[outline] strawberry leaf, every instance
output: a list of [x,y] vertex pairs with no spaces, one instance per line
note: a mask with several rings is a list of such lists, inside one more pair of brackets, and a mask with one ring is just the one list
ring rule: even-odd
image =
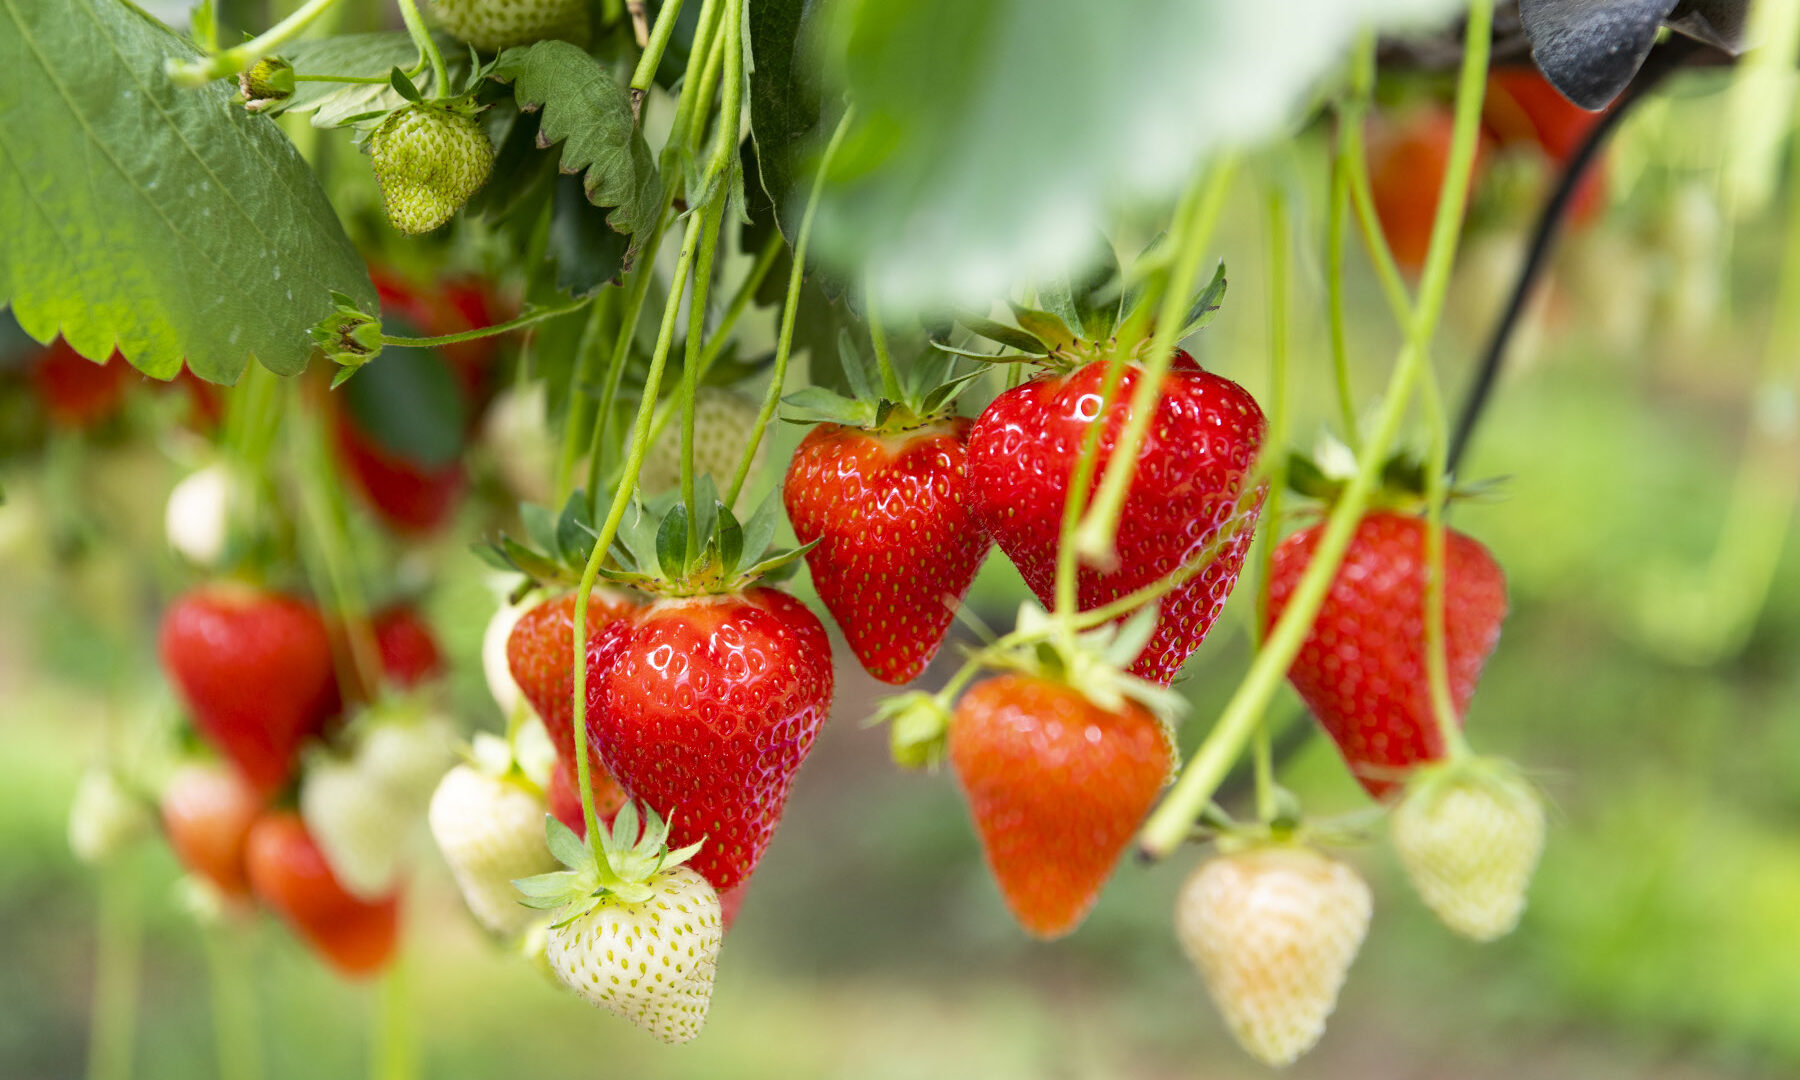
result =
[[[418,47],[405,31],[394,31],[340,35],[294,42],[284,47],[280,56],[292,65],[296,75],[326,74],[367,78],[386,76],[394,67],[409,68],[418,60]],[[391,83],[360,84],[298,80],[293,93],[272,111],[311,113],[314,127],[333,128],[344,125],[360,114],[384,114],[402,106],[406,101]],[[448,78],[452,84],[473,71],[466,55],[459,51],[456,40],[441,33],[433,35],[445,58]],[[407,79],[423,97],[433,97],[439,92],[430,66]]]
[[193,60],[197,51],[160,23],[121,0],[73,0],[0,6],[0,248],[0,298],[31,337],[46,342],[60,332],[83,357],[102,361],[117,347],[134,367],[153,377],[170,379],[184,364],[208,381],[232,383],[252,358],[281,375],[302,370],[314,350],[306,329],[333,313],[332,289],[350,294],[364,310],[375,310],[375,294],[363,264],[310,169],[272,121],[233,103],[236,87],[222,80],[194,90],[177,87],[164,72],[165,60]]
[[1184,339],[1209,325],[1220,308],[1226,291],[1227,284],[1225,263],[1220,262],[1211,281],[1195,299],[1190,307],[1177,340]]
[[766,497],[743,526],[743,535],[741,561],[755,562],[767,551],[775,536],[780,519],[783,515],[779,489]]
[[514,82],[514,94],[520,110],[540,110],[539,145],[563,144],[560,165],[564,172],[584,174],[584,191],[593,205],[613,208],[606,223],[632,240],[624,259],[627,268],[655,224],[664,190],[649,149],[631,111],[628,93],[607,68],[580,48],[563,41],[549,40],[501,54],[493,77]]

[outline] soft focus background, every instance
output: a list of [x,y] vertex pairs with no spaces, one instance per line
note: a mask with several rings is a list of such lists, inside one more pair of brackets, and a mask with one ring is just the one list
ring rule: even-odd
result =
[[[1708,139],[1724,83],[1696,76],[1628,123],[1612,160],[1613,208],[1563,248],[1464,475],[1506,477],[1497,499],[1455,507],[1453,523],[1490,545],[1510,577],[1514,609],[1468,718],[1477,746],[1523,761],[1555,801],[1555,829],[1522,927],[1484,948],[1451,937],[1412,897],[1384,843],[1349,853],[1377,890],[1376,921],[1324,1041],[1291,1075],[1353,1079],[1793,1077],[1800,1068],[1800,546],[1787,537],[1795,491],[1751,479],[1729,515],[1762,356],[1779,231],[1770,218],[1731,228],[1717,211]],[[153,626],[161,599],[183,579],[161,542],[161,502],[180,471],[153,442],[67,439],[5,467],[0,549],[0,1076],[27,1080],[81,1075],[91,1011],[123,1004],[94,988],[99,935],[142,933],[139,965],[121,985],[137,1002],[136,1077],[199,1078],[216,1073],[212,979],[226,980],[268,1078],[345,1077],[370,1070],[372,1032],[398,993],[427,1077],[628,1076],[639,1078],[1220,1078],[1263,1075],[1229,1040],[1172,938],[1171,896],[1199,851],[1155,867],[1124,864],[1092,918],[1068,941],[1028,942],[1001,909],[950,777],[902,774],[888,764],[884,734],[864,728],[875,687],[840,654],[838,704],[725,948],[708,1030],[696,1044],[671,1050],[572,998],[480,936],[424,843],[409,895],[403,979],[387,988],[339,983],[270,921],[204,926],[184,906],[174,860],[154,841],[101,874],[75,863],[64,836],[74,780],[105,742],[173,708],[153,664]],[[1245,171],[1217,245],[1233,281],[1224,311],[1194,350],[1205,364],[1264,392],[1267,332],[1262,186],[1273,176],[1296,187],[1303,240],[1295,307],[1295,435],[1307,443],[1331,413],[1317,238],[1322,194],[1295,178],[1324,176],[1322,141],[1312,135]],[[440,571],[427,608],[453,656],[456,712],[466,730],[499,726],[476,659],[493,600],[466,543],[493,523],[474,516],[420,558]],[[1520,247],[1521,214],[1477,207],[1437,356],[1447,387],[1456,394]],[[1196,705],[1182,739],[1196,743],[1246,664],[1250,576],[1226,617],[1181,684]],[[1351,259],[1358,391],[1373,401],[1397,340],[1359,256]],[[1287,761],[1282,778],[1321,813],[1364,804],[1325,740],[1306,737]],[[994,556],[970,606],[1004,625],[1022,593],[1010,566]],[[1761,539],[1782,550],[1765,600],[1753,552]],[[91,541],[65,558],[48,541],[74,527]],[[1275,708],[1283,725],[1310,725],[1290,693]],[[770,462],[783,462],[798,433],[782,429]]]

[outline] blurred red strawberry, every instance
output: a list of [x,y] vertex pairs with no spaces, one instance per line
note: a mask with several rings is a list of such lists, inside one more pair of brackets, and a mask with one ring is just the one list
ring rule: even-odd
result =
[[447,523],[454,514],[468,478],[459,458],[442,465],[426,466],[387,451],[342,410],[334,423],[337,444],[344,464],[371,509],[392,529],[403,534],[429,533]]
[[[1427,255],[1440,192],[1449,162],[1454,123],[1450,110],[1441,104],[1429,104],[1394,115],[1377,115],[1370,123],[1368,134],[1368,160],[1373,202],[1384,233],[1398,265],[1411,273],[1421,269]],[[1473,187],[1483,164],[1478,154],[1469,184]]]
[[30,372],[32,383],[49,419],[58,426],[79,430],[88,429],[108,419],[117,412],[134,373],[126,360],[116,352],[104,363],[95,363],[82,357],[60,337],[40,353]]
[[[1583,110],[1565,97],[1533,67],[1498,69],[1490,75],[1483,111],[1483,125],[1500,146],[1535,145],[1558,167],[1567,163],[1605,113]],[[1603,208],[1606,186],[1606,158],[1602,155],[1594,159],[1576,190],[1569,212],[1571,223],[1580,224],[1593,220]]]
[[387,609],[373,616],[371,624],[384,675],[400,688],[408,688],[444,672],[444,660],[434,635],[422,616],[413,608],[402,605]]

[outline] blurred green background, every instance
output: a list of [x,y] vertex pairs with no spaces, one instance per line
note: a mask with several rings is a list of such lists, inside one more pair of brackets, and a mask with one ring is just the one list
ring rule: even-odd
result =
[[[1734,229],[1716,217],[1703,127],[1718,106],[1719,83],[1696,80],[1632,119],[1614,153],[1612,212],[1567,245],[1481,432],[1466,477],[1506,476],[1501,498],[1455,507],[1452,523],[1490,545],[1509,574],[1514,609],[1468,718],[1475,745],[1525,762],[1557,807],[1550,845],[1521,929],[1495,946],[1475,947],[1443,931],[1410,893],[1384,843],[1347,853],[1377,890],[1376,920],[1322,1045],[1291,1071],[1303,1078],[1770,1077],[1800,1075],[1800,547],[1788,534],[1795,490],[1754,482],[1734,529],[1782,546],[1765,600],[1755,560],[1713,559],[1727,521],[1759,375],[1779,232],[1768,215]],[[669,1049],[569,996],[477,933],[428,844],[420,847],[399,984],[383,988],[338,982],[267,918],[206,928],[181,903],[176,864],[156,840],[101,872],[75,863],[64,834],[75,779],[115,733],[170,707],[152,664],[158,596],[181,579],[161,542],[161,501],[180,471],[158,445],[142,439],[108,446],[52,445],[41,457],[7,462],[0,549],[0,1076],[25,1080],[84,1073],[101,909],[142,918],[133,1076],[180,1079],[216,1075],[213,979],[239,980],[264,1077],[341,1077],[370,1071],[374,1032],[396,993],[426,1077],[631,1076],[642,1078],[1223,1078],[1263,1074],[1229,1039],[1172,938],[1171,897],[1198,850],[1153,867],[1123,865],[1095,913],[1073,938],[1047,945],[1027,941],[1003,912],[949,777],[901,774],[887,763],[884,734],[862,727],[877,692],[840,650],[838,704],[724,949],[708,1030],[694,1045]],[[1233,281],[1225,309],[1195,350],[1205,364],[1266,392],[1264,184],[1291,185],[1303,229],[1294,328],[1295,437],[1306,444],[1331,414],[1318,250],[1320,143],[1307,137],[1242,175],[1218,245]],[[454,659],[454,710],[467,729],[499,725],[476,659],[492,599],[466,543],[481,522],[420,557],[439,573],[428,607]],[[1447,388],[1459,392],[1505,270],[1518,257],[1522,214],[1491,205],[1476,212],[1437,357]],[[1180,684],[1195,704],[1182,741],[1196,744],[1246,664],[1250,578]],[[1352,260],[1358,392],[1374,401],[1397,340],[1360,258]],[[1283,779],[1318,813],[1364,805],[1326,741],[1308,738],[1284,765]],[[1022,593],[1011,568],[994,556],[971,603],[986,620],[1005,624]],[[44,539],[55,518],[78,512],[95,536],[82,558],[58,561]],[[1281,724],[1311,724],[1285,691],[1274,712]],[[770,460],[781,463],[798,433],[784,428]]]

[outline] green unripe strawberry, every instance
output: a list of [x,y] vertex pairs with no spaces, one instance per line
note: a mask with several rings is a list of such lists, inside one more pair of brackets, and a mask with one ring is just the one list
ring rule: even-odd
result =
[[433,10],[440,24],[458,38],[484,51],[495,51],[548,38],[557,38],[584,44],[588,35],[586,0],[435,0]]
[[411,235],[426,233],[446,223],[486,182],[495,156],[488,135],[475,118],[463,108],[418,103],[393,111],[370,135],[367,145],[389,219],[400,232]]
[[1410,782],[1391,820],[1392,839],[1405,871],[1422,900],[1453,931],[1477,941],[1491,941],[1514,929],[1526,904],[1527,891],[1545,843],[1546,813],[1536,790],[1510,764],[1498,761],[1455,762],[1421,771]]

